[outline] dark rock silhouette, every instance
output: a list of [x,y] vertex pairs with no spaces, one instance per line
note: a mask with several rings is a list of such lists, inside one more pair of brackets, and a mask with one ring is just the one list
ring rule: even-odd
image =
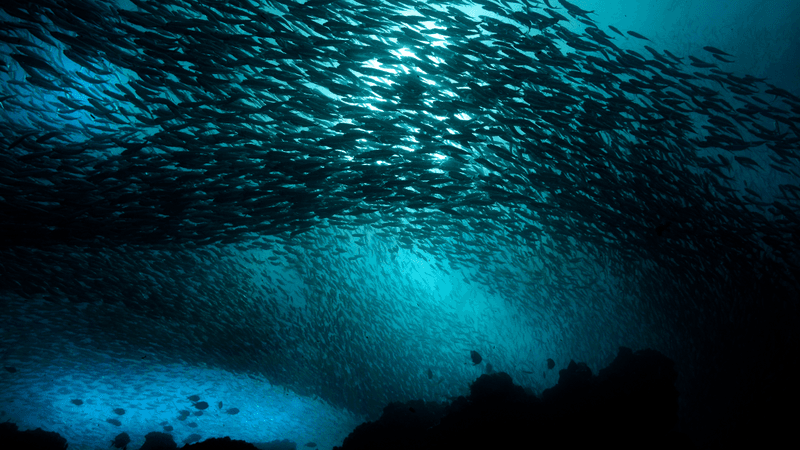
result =
[[693,444],[676,429],[678,414],[678,393],[674,385],[677,376],[673,362],[658,352],[651,350],[634,352],[622,347],[616,359],[595,377],[585,364],[572,362],[560,372],[559,384],[543,393],[540,399],[514,384],[510,376],[502,372],[482,375],[471,385],[469,397],[460,397],[448,405],[413,401],[405,404],[393,403],[386,407],[379,421],[362,424],[344,440],[341,450],[380,448],[387,449],[489,448],[508,448],[562,446],[567,445],[571,447],[610,444],[617,448],[693,448]]
[[40,428],[33,430],[19,431],[16,424],[6,422],[0,424],[0,441],[4,450],[65,450],[68,445],[66,439],[62,437],[57,433],[44,431]]
[[182,449],[203,450],[259,450],[255,445],[239,440],[233,440],[227,436],[223,438],[212,438],[205,441],[184,446]]
[[127,450],[127,446],[131,441],[130,437],[127,432],[122,432],[116,436],[114,440],[111,442],[111,446],[120,449]]
[[172,450],[178,447],[171,434],[160,432],[150,432],[145,437],[145,442],[139,450]]

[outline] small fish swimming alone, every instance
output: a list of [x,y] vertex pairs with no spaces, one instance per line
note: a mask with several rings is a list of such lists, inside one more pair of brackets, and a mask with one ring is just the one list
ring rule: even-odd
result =
[[477,365],[481,363],[482,359],[481,355],[477,352],[473,350],[469,352],[474,365]]
[[113,410],[114,413],[118,415],[124,415],[126,411],[122,408],[117,408]]
[[555,363],[553,359],[549,358],[547,360],[547,365],[548,369],[552,370],[555,366]]
[[121,426],[121,422],[119,420],[115,419],[106,419],[106,422],[116,426]]
[[629,34],[629,35],[639,39],[646,40],[650,41],[650,39],[638,33],[632,31],[628,31],[627,34]]
[[230,415],[234,415],[239,413],[239,409],[237,408],[231,408],[227,410],[226,413]]
[[223,405],[223,402],[220,401],[218,404],[218,408],[221,409],[222,409]]
[[71,402],[71,403],[77,406],[81,406],[84,402],[80,399],[73,399],[69,401]]

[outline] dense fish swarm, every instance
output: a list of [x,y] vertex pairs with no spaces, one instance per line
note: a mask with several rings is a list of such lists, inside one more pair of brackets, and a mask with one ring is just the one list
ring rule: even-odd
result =
[[[132,0],[133,10],[102,1],[3,1],[0,39],[0,290],[81,304],[73,339],[95,345],[123,353],[133,348],[181,355],[181,362],[214,364],[233,370],[262,373],[275,382],[359,412],[376,413],[391,399],[456,396],[457,380],[470,375],[463,348],[481,348],[496,367],[541,388],[555,362],[603,354],[636,335],[636,346],[656,345],[678,360],[686,390],[702,396],[712,379],[698,364],[716,342],[746,340],[737,330],[780,325],[757,314],[782,308],[795,314],[794,304],[774,300],[800,298],[800,130],[800,98],[766,80],[723,70],[731,55],[712,46],[680,59],[637,32],[598,26],[589,12],[567,2],[471,2],[230,0],[226,1]],[[507,300],[501,308],[425,303],[436,289],[410,280],[427,267]],[[527,327],[493,334],[480,326],[495,319]],[[27,310],[43,335],[60,327]],[[503,354],[507,342],[523,343],[527,355]],[[453,346],[447,355],[435,354],[427,339]],[[470,288],[460,287],[447,298],[466,297]],[[209,408],[192,394],[195,409]]]

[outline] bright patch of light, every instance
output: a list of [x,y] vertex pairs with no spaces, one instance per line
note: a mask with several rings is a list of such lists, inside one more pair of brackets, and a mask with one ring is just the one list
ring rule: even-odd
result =
[[[365,62],[362,67],[366,67],[380,70],[386,72],[389,74],[395,74],[398,72],[395,70],[390,68],[386,68],[382,67],[382,64],[375,59],[370,60]],[[383,80],[382,78],[378,77],[370,76],[370,78],[377,78]]]
[[459,113],[455,115],[456,118],[464,121],[472,119],[471,118],[468,114],[464,113]]
[[432,156],[437,159],[442,160],[446,159],[446,156],[438,153],[433,153]]
[[419,59],[416,55],[407,48],[403,48],[399,49],[396,53],[401,57],[412,57],[416,59]]
[[428,30],[433,29],[437,29],[446,30],[446,27],[443,27],[437,26],[435,21],[423,21],[419,23]]

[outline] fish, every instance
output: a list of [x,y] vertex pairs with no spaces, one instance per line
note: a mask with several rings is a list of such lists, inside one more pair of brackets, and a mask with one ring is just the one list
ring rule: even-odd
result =
[[636,32],[632,31],[627,31],[627,34],[634,37],[638,39],[650,41],[648,38]]
[[548,358],[546,362],[547,364],[547,368],[551,370],[555,367],[555,362],[553,359],[549,358]]
[[190,427],[191,428],[197,428],[198,426],[198,424],[194,422],[191,422],[186,425]]
[[760,169],[760,165],[754,160],[748,157],[744,156],[734,156],[734,158],[737,162],[743,166],[753,169]]
[[314,448],[318,445],[314,442],[306,442],[308,443],[304,444],[304,447],[313,448]]
[[4,368],[7,372],[12,373],[16,373],[17,371],[17,369],[15,367],[11,366],[4,366]]
[[589,14],[593,13],[595,11],[590,11],[584,10],[575,5],[570,3],[565,0],[558,0],[566,9],[571,15],[576,16],[581,16],[585,17]]
[[203,401],[204,402],[198,402],[193,405],[196,408],[200,410],[204,410],[208,408],[208,403]]
[[80,406],[84,404],[84,401],[80,399],[74,399],[70,400],[71,403],[77,406]]
[[226,414],[233,415],[237,414],[241,411],[237,408],[228,408],[230,409],[226,410]]
[[608,25],[609,28],[613,31],[620,35],[620,36],[625,37],[624,33],[623,33],[617,28],[611,25]]
[[114,413],[118,415],[124,415],[126,411],[122,408],[117,408],[113,410]]
[[735,61],[727,59],[723,57],[718,54],[712,54],[712,58],[713,57],[718,60],[727,63],[732,63]]
[[477,365],[481,363],[482,359],[481,355],[477,352],[473,350],[471,351],[470,352],[470,356],[474,365]]
[[427,374],[428,379],[432,379],[433,378],[433,374],[430,368],[428,368],[426,372]]
[[703,49],[713,54],[717,55],[728,56],[733,56],[725,52],[714,47],[708,46],[704,46]]
[[198,395],[191,395],[193,396],[189,396],[188,399],[193,402],[198,402],[200,400],[200,396]]
[[106,418],[106,422],[115,426],[121,426],[121,422],[119,420],[111,418],[107,419]]

